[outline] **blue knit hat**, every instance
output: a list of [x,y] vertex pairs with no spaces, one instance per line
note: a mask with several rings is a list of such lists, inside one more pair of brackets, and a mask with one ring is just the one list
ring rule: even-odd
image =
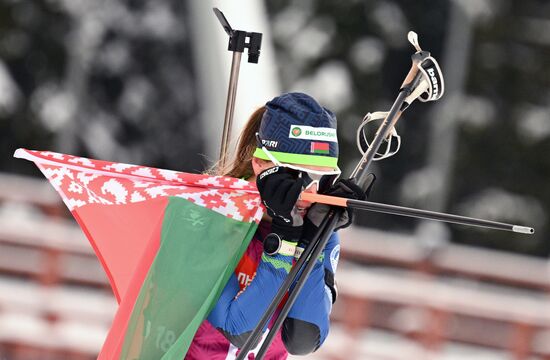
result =
[[322,166],[337,168],[338,154],[338,146],[336,130],[336,116],[329,110],[324,108],[314,99],[308,95],[301,93],[286,93],[273,99],[266,104],[266,110],[261,121],[259,132],[259,142],[258,147],[254,153],[254,157],[266,160],[270,159],[260,147],[264,146],[275,159],[283,163]]

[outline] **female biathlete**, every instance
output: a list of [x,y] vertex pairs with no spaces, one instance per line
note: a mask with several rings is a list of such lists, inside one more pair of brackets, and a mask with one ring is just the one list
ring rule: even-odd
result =
[[[311,240],[328,207],[321,204],[314,205],[299,199],[301,191],[319,192],[331,195],[364,200],[366,194],[350,180],[336,180],[340,173],[337,165],[338,157],[338,145],[336,133],[336,119],[333,113],[319,105],[312,97],[301,93],[287,93],[275,98],[253,113],[241,134],[235,159],[227,168],[217,171],[221,174],[256,182],[263,203],[267,211],[247,249],[209,316],[200,326],[186,355],[186,359],[207,359],[216,360],[235,359],[241,347],[255,327],[301,252]],[[329,332],[329,315],[337,294],[334,277],[339,257],[339,236],[334,232],[312,271],[283,325],[266,354],[265,359],[286,359],[287,353],[305,355],[313,352],[322,345]],[[351,223],[351,214],[348,210],[339,220],[336,230],[347,226]],[[254,355],[260,344],[248,354],[248,359],[254,359]]]

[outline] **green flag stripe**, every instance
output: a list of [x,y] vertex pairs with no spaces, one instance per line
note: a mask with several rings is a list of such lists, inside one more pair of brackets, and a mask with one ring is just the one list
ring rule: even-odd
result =
[[256,230],[257,224],[240,222],[194,204],[182,198],[172,197],[166,207],[161,236],[160,248],[144,282],[134,308],[126,333],[120,359],[147,359],[179,360],[183,359],[196,331],[214,305]]

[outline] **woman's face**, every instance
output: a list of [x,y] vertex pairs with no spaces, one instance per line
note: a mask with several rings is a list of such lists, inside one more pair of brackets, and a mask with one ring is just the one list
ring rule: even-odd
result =
[[[267,169],[275,166],[275,164],[270,161],[254,158],[252,159],[255,176],[248,181],[255,181],[256,175]],[[307,210],[312,204],[311,202],[298,199],[296,206],[301,216],[304,216]],[[335,170],[331,167],[320,166],[306,165],[300,165],[300,167],[313,170],[326,171],[332,171]],[[311,186],[302,191],[309,193],[317,193],[317,186]]]

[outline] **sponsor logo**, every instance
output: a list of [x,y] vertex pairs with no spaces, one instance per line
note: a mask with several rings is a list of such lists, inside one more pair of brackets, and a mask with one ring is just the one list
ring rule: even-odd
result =
[[429,68],[428,67],[427,72],[430,77],[430,78],[432,85],[432,94],[431,99],[437,99],[439,94],[439,84],[438,79],[435,72],[434,68]]
[[266,170],[260,174],[259,179],[263,179],[264,177],[272,174],[278,171],[279,169],[280,168],[276,166],[271,168],[267,170]]
[[337,142],[337,138],[336,129],[332,128],[318,128],[309,126],[305,126],[291,125],[291,129],[289,133],[289,138],[301,139],[312,140],[333,142]]
[[278,141],[270,140],[261,140],[262,144],[263,145],[269,147],[276,148],[278,145]]
[[295,127],[293,128],[292,128],[291,132],[292,136],[298,137],[300,136],[302,132],[300,128],[299,127]]

